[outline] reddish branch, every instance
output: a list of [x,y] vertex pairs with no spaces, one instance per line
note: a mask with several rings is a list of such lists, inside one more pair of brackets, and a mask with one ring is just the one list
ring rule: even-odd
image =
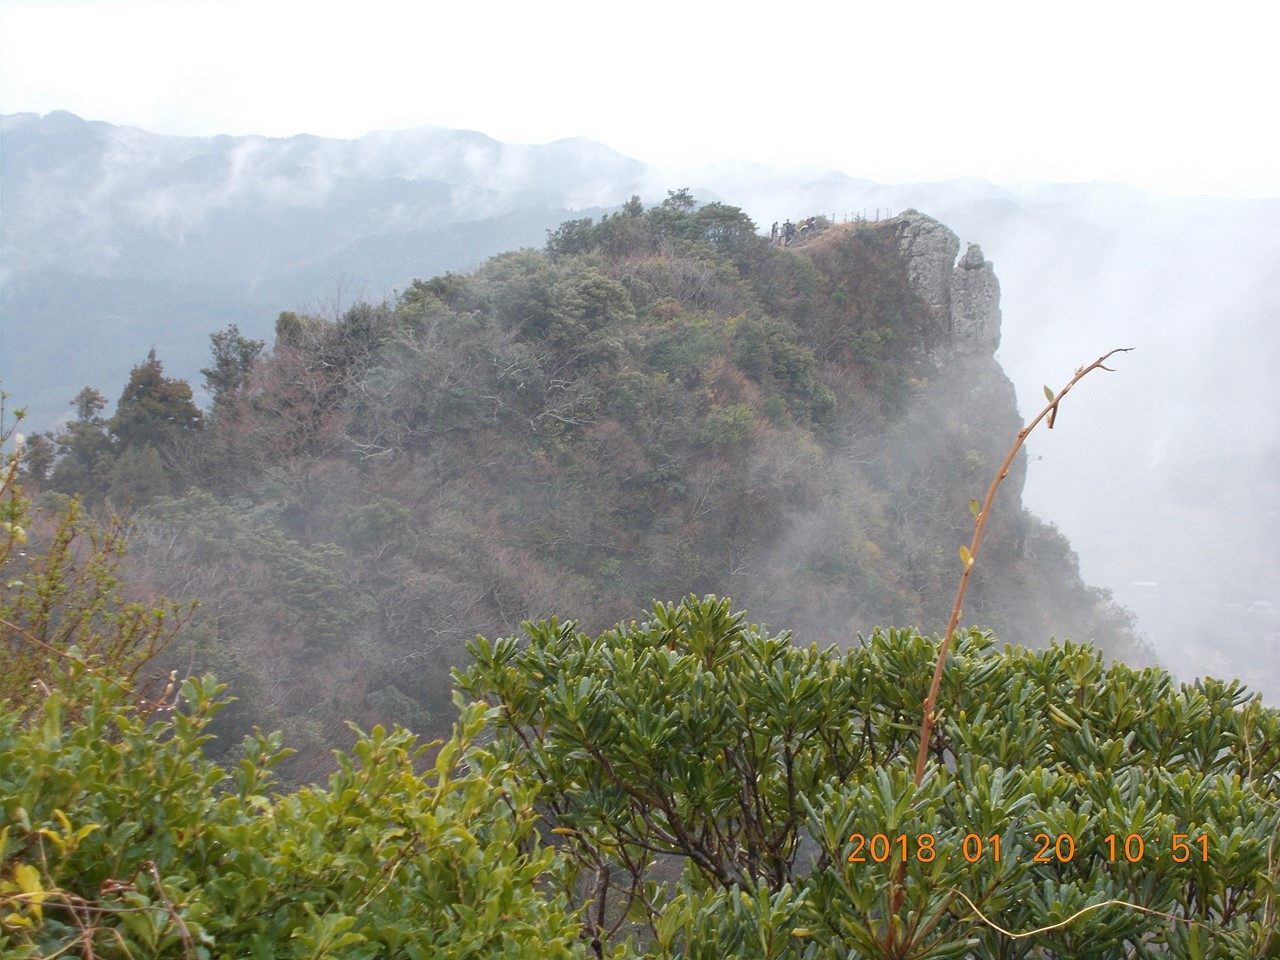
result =
[[1117,348],[1100,357],[1089,365],[1079,368],[1072,378],[1020,432],[999,468],[975,520],[974,536],[965,556],[965,565],[937,660],[929,692],[924,704],[922,727],[914,780],[917,787],[922,782],[927,760],[928,746],[936,717],[935,709],[946,658],[954,640],[954,635],[962,613],[962,605],[970,576],[977,559],[986,524],[996,493],[1007,475],[1012,462],[1031,432],[1047,417],[1048,428],[1052,429],[1060,402],[1081,379],[1096,369],[1112,370],[1104,364],[1113,354],[1130,351],[1134,348]]
[[[922,782],[927,763],[929,745],[937,718],[936,705],[945,663],[952,646],[970,576],[977,559],[987,520],[996,494],[1017,454],[1032,431],[1047,417],[1049,430],[1053,427],[1060,402],[1082,378],[1096,369],[1112,370],[1104,364],[1113,354],[1130,351],[1134,348],[1116,348],[1089,364],[1079,368],[1071,379],[1020,432],[1000,466],[975,519],[974,537],[967,549],[961,551],[964,567],[948,624],[941,643],[929,692],[924,703],[920,740],[913,783],[918,787]],[[891,900],[891,913],[897,915],[905,898],[906,863],[905,859],[898,870]],[[895,929],[891,923],[886,934],[889,949],[894,949]]]

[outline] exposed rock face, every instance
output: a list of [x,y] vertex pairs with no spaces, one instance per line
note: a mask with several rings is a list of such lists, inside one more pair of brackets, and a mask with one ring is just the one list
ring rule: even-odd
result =
[[977,244],[970,244],[952,273],[950,290],[951,300],[951,329],[954,347],[961,353],[993,353],[999,344],[1001,317],[999,302],[1000,288],[991,262],[984,260],[981,249]]
[[992,355],[999,344],[1000,332],[999,284],[991,263],[983,259],[980,247],[971,243],[958,263],[956,259],[960,244],[958,237],[943,224],[914,210],[908,210],[898,217],[899,249],[907,264],[908,278],[914,289],[931,307],[939,321],[949,331],[953,349],[960,354]]
[[940,319],[948,316],[951,302],[950,289],[953,269],[959,249],[959,238],[942,223],[910,209],[899,217],[899,250],[908,264],[908,276],[913,288],[933,309]]

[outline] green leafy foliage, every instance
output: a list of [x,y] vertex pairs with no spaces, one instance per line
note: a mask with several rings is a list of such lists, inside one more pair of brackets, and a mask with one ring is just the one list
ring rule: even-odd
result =
[[211,396],[214,415],[218,414],[236,391],[248,382],[254,363],[265,347],[264,341],[247,338],[241,334],[237,325],[231,324],[225,329],[210,335],[213,366],[201,370],[207,389]]
[[[74,507],[46,534],[16,485],[20,458],[9,458],[5,475],[3,540],[6,683],[0,713],[0,956],[17,959],[76,954],[106,958],[341,957],[885,958],[1082,958],[1193,956],[1227,960],[1280,956],[1274,920],[1280,895],[1280,716],[1232,682],[1175,686],[1165,671],[1106,664],[1088,644],[1003,648],[976,630],[961,634],[946,657],[926,776],[915,784],[912,761],[937,641],[910,630],[877,631],[851,648],[804,646],[750,623],[724,599],[691,597],[593,637],[566,621],[526,623],[524,637],[473,641],[471,668],[456,675],[460,719],[444,743],[425,745],[403,728],[358,730],[325,785],[288,790],[274,779],[288,753],[279,734],[250,733],[237,754],[217,763],[207,752],[226,698],[212,677],[145,692],[135,681],[181,610],[124,603],[115,574],[120,541],[71,548],[80,531]],[[251,529],[207,497],[162,505],[211,551]],[[393,534],[396,504],[373,501],[342,521],[366,551]]]
[[114,439],[124,448],[146,444],[169,446],[183,433],[199,429],[203,417],[192,401],[191,388],[185,381],[163,377],[163,368],[153,349],[144,362],[134,368],[117,404],[116,412],[109,422],[109,429]]
[[[515,781],[509,765],[475,744],[487,717],[478,705],[464,708],[454,736],[436,749],[423,774],[427,748],[404,730],[363,733],[326,785],[273,796],[271,769],[285,754],[278,735],[247,738],[240,761],[225,769],[203,757],[204,730],[223,702],[212,680],[187,682],[171,709],[144,721],[116,688],[84,673],[65,695],[56,693],[25,725],[9,710],[0,719],[0,772],[5,827],[0,835],[0,946],[5,957],[33,957],[71,950],[99,957],[255,957],[568,958],[576,955],[577,928],[560,898],[540,893],[541,882],[555,868],[555,854],[536,840],[532,785]],[[68,706],[75,701],[80,720],[70,720]]]
[[[457,677],[464,692],[500,705],[499,751],[545,788],[538,801],[578,869],[566,875],[565,894],[581,907],[591,935],[608,944],[648,942],[649,956],[1084,958],[1157,957],[1196,941],[1214,958],[1276,956],[1272,924],[1280,892],[1276,837],[1280,824],[1280,716],[1233,684],[1174,685],[1164,671],[1105,665],[1091,647],[1067,643],[1042,651],[994,647],[990,637],[972,630],[959,638],[942,675],[942,719],[928,748],[934,761],[920,786],[913,784],[915,739],[938,641],[911,631],[877,632],[851,649],[801,647],[750,624],[723,599],[657,605],[650,620],[620,626],[593,638],[558,620],[525,625],[526,637],[472,643],[474,666]],[[1039,933],[1015,940],[1000,930]]]
[[85,386],[72,401],[77,414],[54,439],[59,457],[50,482],[52,487],[63,492],[84,492],[93,490],[96,474],[108,469],[111,462],[111,447],[106,432],[106,421],[100,415],[108,402],[105,396],[95,389]]
[[[164,648],[192,613],[192,605],[153,600],[145,604],[128,597],[122,588],[124,550],[128,529],[116,516],[97,523],[86,516],[78,499],[53,500],[56,510],[34,510],[18,483],[24,450],[20,444],[15,453],[6,455],[0,478],[0,591],[0,699],[10,710],[31,710],[95,663],[109,663],[114,682],[126,684],[141,683],[138,672]],[[10,427],[3,440],[14,434]]]
[[[75,493],[96,504],[106,497],[123,509],[128,504],[140,505],[186,485],[192,478],[183,475],[191,445],[203,427],[203,416],[193,401],[191,387],[183,380],[163,377],[163,367],[153,348],[144,362],[133,369],[112,417],[105,419],[99,415],[108,402],[100,392],[87,386],[72,401],[77,415],[55,439],[59,458],[50,478],[50,487],[63,493]],[[40,463],[33,478],[39,480],[50,472],[48,463]]]
[[535,783],[516,780],[511,765],[479,743],[490,713],[479,704],[464,705],[453,733],[445,743],[426,745],[404,729],[357,731],[351,754],[340,755],[327,785],[282,792],[272,772],[288,754],[279,734],[252,733],[225,768],[206,756],[213,720],[228,702],[213,678],[192,679],[155,694],[136,682],[139,671],[158,651],[176,612],[167,604],[152,607],[124,602],[114,576],[120,537],[85,546],[74,504],[47,537],[36,529],[15,480],[19,457],[11,456],[4,475],[0,602],[4,663],[0,688],[0,957],[197,958],[568,958],[580,955],[577,925],[558,895],[543,893],[558,856],[536,836]]

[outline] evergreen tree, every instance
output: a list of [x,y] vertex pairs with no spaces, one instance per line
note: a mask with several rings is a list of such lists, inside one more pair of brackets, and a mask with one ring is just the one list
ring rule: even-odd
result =
[[164,378],[162,365],[152,348],[144,362],[133,369],[109,424],[110,433],[122,447],[149,443],[161,450],[170,445],[180,434],[197,431],[202,424],[202,415],[193,402],[190,385],[181,379]]
[[52,473],[51,484],[55,490],[63,492],[87,492],[94,487],[94,476],[100,462],[109,462],[112,448],[106,429],[106,422],[100,415],[108,401],[102,393],[87,385],[71,401],[77,415],[56,438],[56,448],[59,460]]
[[106,493],[110,501],[119,508],[125,505],[140,506],[170,494],[172,490],[172,482],[156,448],[148,443],[128,446],[118,457],[105,476]]
[[205,378],[205,385],[212,397],[212,407],[214,415],[219,414],[229,401],[230,396],[246,382],[253,365],[265,347],[264,341],[251,339],[243,336],[235,324],[231,324],[224,330],[210,335],[212,350],[213,365],[200,371]]

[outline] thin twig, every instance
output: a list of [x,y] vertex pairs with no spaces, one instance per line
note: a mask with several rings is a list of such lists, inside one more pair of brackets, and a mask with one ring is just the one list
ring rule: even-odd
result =
[[183,944],[185,956],[189,960],[194,957],[194,944],[187,926],[165,892],[161,878],[156,865],[153,861],[147,861],[143,864],[147,867],[155,882],[157,893],[166,911],[175,924],[177,928]]
[[1089,365],[1079,368],[1072,378],[1020,432],[997,472],[984,502],[975,518],[975,532],[965,558],[965,567],[962,573],[948,624],[940,648],[929,692],[924,704],[922,727],[914,780],[917,787],[921,784],[927,760],[928,746],[935,720],[935,708],[947,655],[952,645],[954,634],[962,614],[962,606],[970,575],[977,559],[985,528],[995,496],[1001,484],[1008,474],[1011,464],[1030,433],[1047,417],[1051,429],[1060,402],[1083,377],[1097,369],[1112,370],[1104,364],[1113,354],[1130,351],[1134,348],[1117,348],[1100,357]]
[[1176,922],[1180,922],[1206,930],[1212,935],[1217,935],[1213,929],[1200,921],[1182,917],[1123,900],[1114,899],[1088,905],[1060,922],[1019,933],[1015,933],[1000,926],[990,919],[961,891],[955,888],[949,888],[949,892],[954,893],[964,900],[980,921],[992,929],[1011,939],[1024,939],[1063,928],[1082,916],[1108,906],[1120,906]]
[[[946,660],[962,613],[963,600],[972,570],[976,562],[986,525],[997,491],[1008,473],[1014,459],[1029,435],[1045,418],[1052,429],[1060,402],[1083,377],[1097,369],[1112,371],[1104,363],[1114,355],[1134,348],[1116,348],[1086,366],[1078,368],[1071,379],[1019,433],[996,473],[984,501],[975,517],[975,532],[970,546],[962,551],[964,566],[948,624],[941,643],[929,691],[924,703],[919,745],[913,781],[917,787],[921,786],[928,759],[928,748],[936,718],[936,704]],[[904,859],[897,872],[890,897],[891,912],[896,915],[905,899],[906,863]],[[896,928],[890,923],[886,933],[886,946],[892,949]]]
[[25,629],[1,617],[0,625],[14,631],[30,642],[57,656],[73,662],[94,676],[122,690],[132,697],[137,697],[140,703],[157,711],[175,709],[176,700],[172,704],[165,701],[174,688],[174,679],[172,675],[160,702],[149,700],[127,684],[119,681],[93,666],[89,663],[65,650],[54,646],[36,637]]

